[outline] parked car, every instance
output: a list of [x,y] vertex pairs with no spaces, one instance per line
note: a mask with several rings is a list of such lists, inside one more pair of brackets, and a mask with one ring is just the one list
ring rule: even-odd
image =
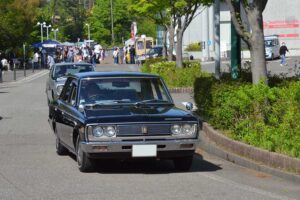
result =
[[163,47],[161,46],[155,46],[157,47],[152,47],[146,55],[145,54],[146,59],[149,58],[151,58],[162,57],[163,53],[162,55]]
[[64,84],[67,78],[65,77],[69,74],[72,74],[84,72],[95,71],[94,67],[92,64],[86,63],[57,63],[50,69],[48,78],[46,84],[46,88],[47,100],[48,104],[59,96],[62,90]]
[[[199,127],[200,121],[191,111],[186,111],[175,107],[172,99],[164,82],[159,76],[150,74],[129,72],[91,72],[89,73],[80,73],[73,75],[69,75],[61,94],[58,98],[49,104],[49,123],[56,136],[56,150],[58,155],[62,155],[69,151],[75,155],[78,163],[79,170],[83,172],[91,171],[94,166],[94,159],[112,158],[121,159],[149,158],[169,159],[173,160],[175,168],[179,170],[189,170],[192,164],[193,155],[198,142]],[[189,103],[185,106],[191,110],[193,105]]]
[[265,58],[268,59],[273,60],[275,58],[279,58],[280,56],[279,52],[280,46],[279,40],[277,35],[273,35],[269,36],[265,36],[264,38],[265,46]]

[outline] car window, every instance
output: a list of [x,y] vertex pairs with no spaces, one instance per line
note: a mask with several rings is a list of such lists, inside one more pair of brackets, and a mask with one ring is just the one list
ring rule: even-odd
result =
[[72,88],[73,83],[72,85],[73,78],[68,78],[68,79],[65,84],[61,94],[60,97],[61,100],[67,102],[71,94]]
[[168,102],[170,103],[171,101],[167,92],[163,84],[159,78],[108,78],[102,79],[85,79],[81,81],[80,92],[80,100],[79,100],[81,104],[100,103],[112,104],[119,103],[134,103],[147,100],[155,100]]
[[77,86],[74,84],[72,84],[71,92],[70,95],[71,93],[69,100],[68,98],[68,103],[73,106],[77,105],[76,104],[77,90]]

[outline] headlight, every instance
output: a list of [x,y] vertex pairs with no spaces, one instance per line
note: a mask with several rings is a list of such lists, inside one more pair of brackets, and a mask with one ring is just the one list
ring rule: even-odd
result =
[[97,128],[96,126],[93,130],[93,136],[98,137],[99,137],[103,136],[104,132],[102,127],[97,126]]
[[106,126],[105,133],[105,134],[107,137],[111,137],[115,136],[116,132],[114,127],[110,126],[108,126],[107,128]]
[[173,124],[175,125],[172,125],[171,130],[172,134],[177,135],[181,134],[181,126],[177,124]]
[[197,124],[175,124],[171,126],[171,132],[173,135],[180,136],[191,136],[195,134],[197,129]]
[[183,126],[182,130],[183,134],[188,135],[193,135],[195,132],[195,126],[196,125],[187,124],[183,125]]
[[57,95],[60,95],[62,91],[63,87],[63,85],[58,85],[56,89],[57,89]]

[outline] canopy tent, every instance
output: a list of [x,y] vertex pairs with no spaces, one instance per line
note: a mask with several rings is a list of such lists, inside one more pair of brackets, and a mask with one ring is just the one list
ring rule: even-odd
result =
[[33,44],[34,49],[35,48],[39,48],[46,47],[47,49],[47,47],[49,48],[58,46],[56,45],[60,45],[62,44],[57,41],[53,40],[47,40],[41,43],[39,43]]

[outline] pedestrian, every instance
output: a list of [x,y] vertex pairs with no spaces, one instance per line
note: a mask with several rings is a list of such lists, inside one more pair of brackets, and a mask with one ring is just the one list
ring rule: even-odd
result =
[[113,54],[114,64],[118,64],[119,63],[118,58],[119,60],[119,53],[118,48],[115,48],[113,52]]
[[47,64],[49,69],[51,69],[55,63],[54,58],[50,55],[48,53],[47,58]]
[[281,59],[280,66],[287,65],[286,60],[286,52],[290,52],[289,51],[284,42],[282,42],[282,45],[279,50],[280,57]]
[[132,45],[129,51],[130,51],[130,62],[131,64],[135,64],[135,54],[136,56],[135,51],[134,45]]
[[33,56],[33,61],[34,69],[37,69],[38,68],[39,58],[40,57],[38,51],[35,51],[34,55]]

